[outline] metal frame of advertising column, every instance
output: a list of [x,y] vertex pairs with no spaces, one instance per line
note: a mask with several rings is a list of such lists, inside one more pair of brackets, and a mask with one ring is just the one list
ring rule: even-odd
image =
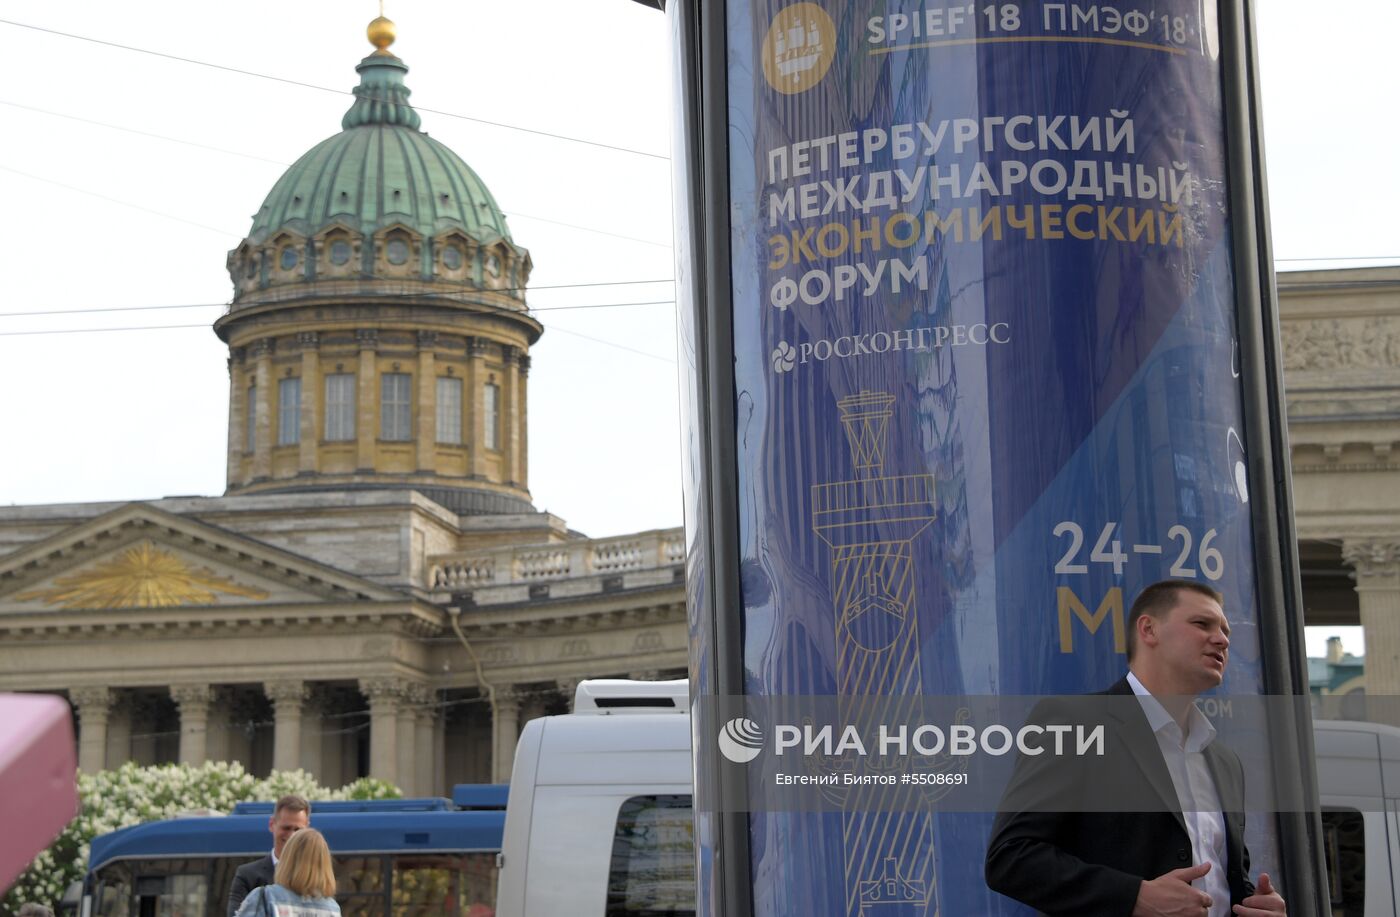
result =
[[[705,596],[706,606],[689,610],[704,640],[714,651],[703,655],[692,645],[692,701],[700,694],[735,696],[744,694],[738,565],[733,364],[732,307],[728,224],[713,217],[728,210],[727,101],[725,70],[725,8],[723,3],[675,0],[666,5],[679,39],[673,53],[678,54],[682,86],[676,87],[683,133],[672,155],[686,157],[690,173],[688,221],[676,245],[689,246],[697,355],[694,416],[687,419],[698,433],[702,451],[697,500],[704,518],[687,520],[705,561],[688,572],[705,580],[689,592]],[[699,912],[748,917],[752,910],[748,817],[744,812],[726,811],[704,816],[706,801],[732,797],[744,789],[717,785],[728,778],[715,743],[695,741],[697,818],[713,818],[716,900],[706,900],[709,892],[702,889]]]
[[[1250,479],[1270,484],[1258,489],[1252,512],[1257,547],[1255,554],[1266,693],[1308,698],[1307,672],[1294,662],[1304,658],[1303,608],[1293,509],[1277,297],[1269,221],[1255,24],[1252,0],[1221,4],[1222,46],[1233,50],[1224,73],[1226,133],[1236,287],[1235,292],[1248,442],[1269,447],[1249,450]],[[1285,715],[1285,705],[1272,705],[1271,734],[1284,740],[1295,755],[1275,755],[1281,856],[1291,905],[1296,911],[1330,914],[1330,898],[1326,886],[1316,769],[1295,767],[1292,762],[1316,760],[1308,704],[1298,703]]]

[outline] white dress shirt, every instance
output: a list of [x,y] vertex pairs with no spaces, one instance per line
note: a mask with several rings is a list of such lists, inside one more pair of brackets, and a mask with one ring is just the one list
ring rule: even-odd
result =
[[1211,896],[1213,902],[1207,917],[1229,917],[1231,910],[1230,892],[1226,872],[1226,827],[1219,796],[1203,751],[1216,737],[1216,730],[1194,704],[1190,707],[1185,735],[1175,720],[1130,671],[1127,677],[1154,734],[1172,780],[1191,844],[1194,864],[1211,863],[1210,873],[1191,884]]

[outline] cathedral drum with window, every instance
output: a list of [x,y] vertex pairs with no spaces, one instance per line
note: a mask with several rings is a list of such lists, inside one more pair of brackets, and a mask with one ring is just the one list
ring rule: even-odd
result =
[[380,36],[378,49],[356,67],[362,78],[340,132],[310,149],[279,179],[257,212],[247,238],[228,255],[235,291],[232,306],[214,327],[230,349],[229,494],[411,488],[460,513],[528,512],[526,406],[528,351],[543,329],[526,311],[525,290],[531,267],[529,253],[513,243],[504,217],[484,183],[454,152],[422,132],[403,80],[408,67],[386,49],[390,36]]

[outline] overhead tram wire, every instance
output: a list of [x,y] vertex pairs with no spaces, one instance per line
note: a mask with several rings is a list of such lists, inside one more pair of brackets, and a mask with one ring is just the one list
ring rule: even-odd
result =
[[[585,302],[579,305],[551,305],[519,312],[502,307],[490,307],[479,302],[449,302],[448,307],[452,305],[471,315],[532,315],[536,312],[573,312],[579,309],[621,309],[643,305],[675,305],[676,300],[647,300],[639,302]],[[56,328],[33,330],[29,332],[0,332],[0,337],[16,337],[24,335],[82,335],[100,332],[136,332],[164,328],[209,328],[209,321],[198,325],[112,325],[107,328]],[[290,322],[268,321],[267,326],[294,325],[301,329],[311,326],[342,325],[344,319],[334,318],[299,319]],[[17,318],[21,316],[48,315],[80,315],[86,312],[127,311],[123,309],[72,309],[66,312],[15,312],[0,314],[0,318]],[[183,305],[155,305],[155,309],[203,308]],[[407,318],[417,318],[416,309],[406,309]],[[227,302],[212,302],[205,305],[228,305]]]
[[29,173],[0,164],[0,171],[8,172],[35,181],[59,187],[153,215],[176,221],[235,239],[240,238],[239,234],[229,233],[224,230],[184,218],[82,188]]
[[1363,255],[1359,256],[1315,257],[1275,258],[1275,263],[1320,262],[1330,261],[1400,261],[1400,255]]
[[[138,331],[209,329],[209,324],[205,323],[192,324],[143,326],[118,326],[103,328],[51,329],[31,331],[22,331],[0,332],[0,337],[100,333]],[[549,331],[583,339],[632,353],[652,359],[674,364],[676,360],[616,342],[553,325]],[[336,324],[337,320],[308,321],[306,322],[286,322],[301,327],[318,324]]]
[[281,161],[228,149],[133,128],[23,104],[0,98],[0,105],[7,106],[35,113],[135,135],[193,147],[210,151],[285,167],[290,164]]
[[[0,164],[0,171],[4,171],[36,181],[56,186],[78,193],[87,195],[116,204],[204,229],[231,238],[242,238],[241,234],[233,233],[191,220],[82,188],[26,172]],[[569,223],[565,223],[525,214],[502,211],[504,215],[537,220],[558,225],[577,230],[669,249],[671,245],[655,241]]]
[[[130,306],[43,310],[24,312],[0,312],[0,318],[138,311],[147,311],[198,308],[230,308],[231,302],[210,303],[168,304],[145,306]],[[489,292],[511,292],[598,287],[673,283],[673,277],[655,280],[598,281],[567,284],[558,284],[522,287],[498,288]],[[637,305],[659,304],[671,300],[646,303],[593,304],[574,306],[546,306],[529,308],[526,314],[540,311],[556,311],[570,309],[604,308]]]
[[[340,95],[355,95],[351,91],[332,88],[307,82],[147,49],[31,24],[0,18],[1,24],[160,58],[222,71]],[[415,105],[417,111],[590,146],[669,162],[669,156],[601,142],[465,115],[458,113]]]
[[666,357],[618,343],[567,329],[557,327],[553,327],[551,331],[587,340],[656,360],[674,365],[676,363],[675,359]]
[[[233,156],[255,160],[288,168],[293,164],[242,152],[122,126],[0,99],[0,104],[46,115],[146,137],[198,148]],[[668,249],[674,247],[667,243],[580,225],[520,212],[502,210],[504,216],[537,221]],[[64,186],[76,191],[81,189]],[[41,181],[49,180],[35,177]]]
[[[180,138],[150,132],[61,112],[54,111],[7,100],[0,99],[0,104],[32,112],[131,134],[286,167],[292,165],[287,162]],[[503,211],[504,215],[547,223],[666,248],[672,247],[665,243],[518,212]],[[1400,261],[1400,254],[1294,257],[1273,259],[1276,264],[1339,261]],[[15,170],[8,170],[39,181],[52,183],[82,193],[94,193]],[[149,212],[186,222],[183,218],[147,209]],[[128,206],[138,206],[110,198],[103,199]],[[530,289],[544,289],[548,287],[534,287]]]
[[613,232],[586,227],[542,217],[534,216],[514,211],[503,211],[503,215],[537,221],[612,237],[668,249],[674,248],[671,244]]

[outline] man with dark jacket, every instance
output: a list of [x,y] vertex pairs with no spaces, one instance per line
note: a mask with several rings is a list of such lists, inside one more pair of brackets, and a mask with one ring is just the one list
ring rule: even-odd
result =
[[273,846],[270,854],[238,868],[231,886],[228,901],[227,917],[234,917],[246,897],[253,889],[274,884],[275,869],[286,842],[294,833],[309,826],[310,806],[305,798],[295,795],[286,795],[277,800],[273,813],[269,820],[269,830],[273,837]]
[[[1076,758],[1041,755],[1020,757],[994,826],[984,866],[988,887],[1049,914],[1142,917],[1169,915],[1264,917],[1286,912],[1285,903],[1264,873],[1257,888],[1249,881],[1249,856],[1244,844],[1244,776],[1238,756],[1214,740],[1215,729],[1193,703],[1197,694],[1221,684],[1228,659],[1229,629],[1218,592],[1198,582],[1168,580],[1147,587],[1133,604],[1128,620],[1128,675],[1106,691],[1100,708],[1107,745],[1103,758]],[[1158,800],[1156,811],[1076,811],[1076,805],[1104,799],[1126,780],[1141,794],[1130,798]],[[1036,716],[1055,720],[1060,707],[1075,709],[1069,701],[1042,705]]]

